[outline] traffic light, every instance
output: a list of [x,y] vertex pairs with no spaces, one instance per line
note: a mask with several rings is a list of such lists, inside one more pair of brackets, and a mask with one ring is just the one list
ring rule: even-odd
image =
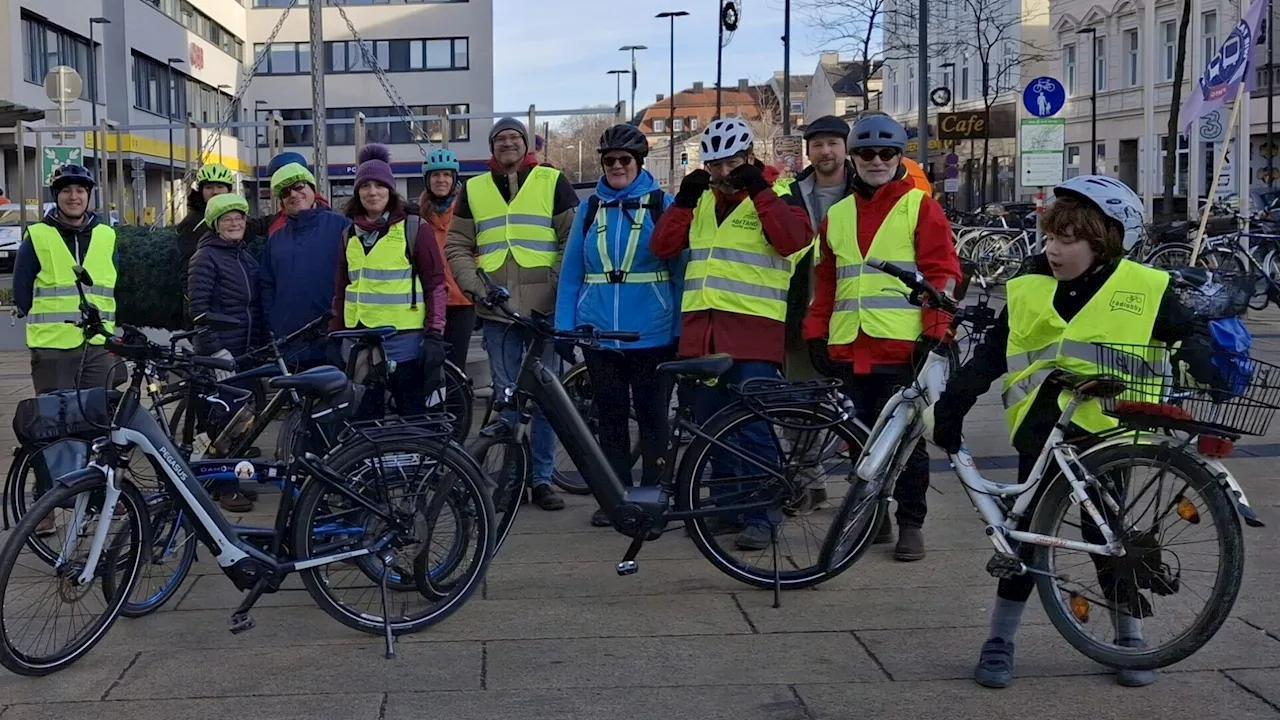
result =
[[680,163],[683,167],[688,165],[688,152],[682,152],[680,158]]

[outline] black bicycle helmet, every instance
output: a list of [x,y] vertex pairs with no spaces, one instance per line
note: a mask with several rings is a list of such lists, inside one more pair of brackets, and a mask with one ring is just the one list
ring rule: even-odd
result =
[[605,130],[600,139],[598,151],[602,155],[608,151],[619,150],[626,151],[641,159],[646,157],[649,151],[648,141],[643,133],[635,126],[626,123],[613,126]]
[[50,177],[50,189],[55,198],[64,187],[74,184],[79,185],[91,191],[96,187],[96,183],[92,175],[83,166],[71,164],[65,164],[55,168]]

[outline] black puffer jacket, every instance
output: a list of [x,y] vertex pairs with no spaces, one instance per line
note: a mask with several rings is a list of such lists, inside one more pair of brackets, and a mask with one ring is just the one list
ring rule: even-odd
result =
[[201,355],[211,355],[222,349],[238,356],[257,346],[262,330],[258,264],[242,244],[225,240],[213,233],[208,233],[199,240],[197,249],[190,263],[188,276],[189,320],[207,311],[227,315],[240,319],[242,327],[232,331],[204,333],[194,339],[195,350]]

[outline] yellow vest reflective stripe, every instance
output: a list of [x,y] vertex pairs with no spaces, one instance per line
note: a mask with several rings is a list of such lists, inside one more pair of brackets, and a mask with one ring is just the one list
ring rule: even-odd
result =
[[[1116,367],[1099,367],[1097,343],[1142,346],[1152,345],[1153,325],[1170,278],[1166,272],[1123,260],[1104,284],[1068,324],[1052,307],[1058,281],[1047,275],[1024,275],[1009,281],[1006,287],[1010,330],[1006,350],[1007,369],[1002,394],[1011,442],[1045,381],[1056,370],[1079,375],[1109,374],[1125,379],[1153,381],[1167,372],[1167,358],[1164,350],[1135,348],[1133,354],[1108,350],[1116,355]],[[1092,400],[1081,404],[1071,421],[1088,432],[1098,433],[1118,426],[1117,420],[1103,414],[1099,402]],[[1125,397],[1159,402],[1159,396],[1144,397],[1137,392],[1145,385],[1131,386]],[[1071,395],[1065,391],[1058,394],[1059,409],[1064,408]]]
[[560,173],[552,168],[539,166],[532,169],[510,204],[505,201],[490,172],[467,180],[467,196],[475,225],[479,267],[487,272],[495,272],[505,264],[509,253],[521,268],[554,267],[559,251],[558,240],[552,224],[556,187]]
[[[856,197],[850,195],[834,205],[827,213],[827,239],[835,257],[837,279],[834,310],[831,318],[828,342],[832,345],[852,344],[862,332],[873,338],[914,341],[923,333],[922,310],[908,302],[906,284],[866,265],[858,242]],[[925,196],[921,190],[911,189],[900,198],[877,230],[869,247],[868,256],[889,262],[908,271],[916,271],[915,234],[920,206]]]
[[[82,329],[65,323],[80,321],[79,295],[75,285],[74,265],[79,264],[87,271],[94,285],[85,288],[86,298],[98,308],[108,333],[115,331],[116,301],[114,293],[117,277],[115,262],[116,234],[112,228],[104,224],[96,225],[91,234],[88,249],[83,258],[75,259],[58,229],[44,223],[36,223],[27,230],[40,265],[34,284],[32,308],[26,317],[26,339],[28,347],[48,349],[75,349],[85,342]],[[88,341],[95,345],[104,344],[104,338],[97,337]]]
[[[718,226],[716,222],[716,199],[712,190],[704,192],[695,209],[690,231],[690,255],[686,269],[682,302],[682,312],[712,309],[762,317],[785,323],[787,295],[796,260],[803,252],[784,258],[766,241],[752,200],[746,197]],[[790,185],[775,184],[774,189],[779,196],[790,195]]]
[[[347,242],[346,252],[349,280],[345,293],[344,312],[344,324],[346,328],[391,326],[401,330],[422,330],[425,321],[426,301],[420,298],[415,303],[413,269],[407,255],[406,222],[400,221],[391,226],[386,235],[379,239],[367,253],[360,239],[353,233]],[[418,296],[426,294],[423,288]]]
[[[620,283],[645,283],[664,282],[669,280],[669,272],[661,271],[641,273],[633,273],[629,270],[633,265],[647,211],[646,207],[640,207],[633,218],[623,258],[620,265],[615,269],[610,258],[607,234],[606,209],[603,205],[597,209],[595,220],[597,252],[600,258],[603,273],[586,273],[584,279],[586,283],[593,284]],[[623,216],[620,208],[619,215]]]

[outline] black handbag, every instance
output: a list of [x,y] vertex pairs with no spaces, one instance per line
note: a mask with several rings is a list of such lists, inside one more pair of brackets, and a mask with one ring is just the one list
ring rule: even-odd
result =
[[50,442],[57,439],[72,437],[90,439],[104,434],[102,426],[108,426],[111,420],[111,409],[107,391],[104,387],[82,390],[62,390],[23,400],[17,406],[13,421],[13,430],[18,441],[24,445]]

